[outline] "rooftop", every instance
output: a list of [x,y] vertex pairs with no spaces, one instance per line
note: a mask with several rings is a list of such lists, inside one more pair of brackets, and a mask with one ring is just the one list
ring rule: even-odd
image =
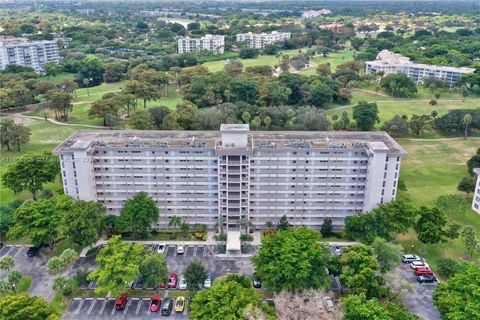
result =
[[[313,131],[250,131],[242,125],[223,125],[223,130],[236,130],[234,132],[248,134],[249,148],[262,149],[287,149],[298,148],[325,149],[368,148],[374,150],[382,149],[393,155],[403,156],[408,153],[391,137],[386,133],[381,131],[367,132]],[[142,131],[132,130],[100,130],[77,131],[55,149],[54,153],[61,154],[79,150],[84,150],[90,146],[116,148],[136,147],[161,148],[221,148],[221,131],[160,131],[146,130]]]

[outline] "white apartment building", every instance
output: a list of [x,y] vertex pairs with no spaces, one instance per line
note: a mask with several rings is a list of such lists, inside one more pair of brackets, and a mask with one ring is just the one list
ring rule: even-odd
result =
[[343,229],[345,217],[360,214],[386,202],[394,200],[396,196],[401,159],[407,152],[385,132],[273,132],[250,131],[248,124],[221,125],[220,131],[77,131],[53,151],[60,156],[64,192],[75,199],[101,201],[109,214],[119,214],[127,199],[142,191],[147,192],[156,202],[160,210],[159,227],[166,227],[171,216],[175,215],[190,224],[202,223],[212,229],[220,217],[224,217],[227,230],[238,231],[240,220],[246,219],[252,223],[255,229],[264,229],[267,221],[275,223],[285,214],[292,225],[320,228],[325,218],[330,216],[336,229]]
[[237,34],[236,39],[237,42],[245,42],[249,48],[262,49],[267,45],[275,43],[284,41],[290,39],[292,33],[284,32],[273,31],[270,33],[266,33],[256,34],[251,32],[245,33]]
[[411,62],[409,58],[387,50],[383,50],[378,53],[375,61],[366,61],[366,73],[371,74],[381,71],[385,72],[385,76],[392,74],[404,73],[411,78],[417,83],[423,83],[423,78],[433,77],[446,80],[449,86],[453,86],[462,75],[475,72],[475,68],[440,66],[423,64]]
[[323,9],[319,10],[312,10],[304,11],[302,14],[302,18],[307,19],[315,18],[318,17],[331,14],[333,12],[330,10],[326,9]]
[[199,38],[182,37],[178,39],[178,53],[186,53],[208,51],[215,52],[219,54],[223,54],[225,45],[225,36],[221,35],[214,35],[208,34],[203,37]]
[[44,74],[43,64],[54,61],[58,63],[60,59],[58,52],[58,48],[57,41],[41,41],[27,42],[26,39],[18,38],[11,39],[7,38],[2,38],[0,41],[0,70],[4,70],[6,66],[11,64],[29,67],[33,68],[37,74]]
[[472,209],[476,212],[480,214],[480,168],[477,168],[473,170],[474,172],[477,176],[475,192],[474,192],[472,204]]

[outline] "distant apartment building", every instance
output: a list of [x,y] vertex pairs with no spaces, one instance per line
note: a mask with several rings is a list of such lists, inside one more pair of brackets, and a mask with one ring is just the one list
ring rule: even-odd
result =
[[60,58],[58,52],[58,48],[57,41],[39,41],[29,42],[25,39],[21,38],[0,38],[0,70],[4,70],[7,65],[18,65],[33,68],[37,74],[44,74],[43,64],[50,62],[59,62]]
[[284,32],[273,31],[270,33],[264,33],[256,34],[251,32],[245,33],[237,34],[236,39],[237,42],[245,42],[249,48],[262,49],[267,45],[275,43],[284,41],[290,39],[292,33]]
[[417,83],[423,83],[423,78],[433,77],[445,80],[449,86],[453,86],[462,75],[472,73],[476,70],[474,68],[441,66],[416,63],[410,61],[410,58],[392,52],[388,50],[381,50],[378,54],[375,61],[366,61],[366,73],[370,74],[383,71],[385,75],[396,74],[401,73],[405,74],[411,78]]
[[312,10],[304,11],[302,14],[302,18],[307,19],[315,18],[318,17],[328,15],[332,13],[332,11],[327,9],[323,9],[319,10]]
[[60,156],[64,192],[75,199],[101,201],[109,214],[119,214],[126,201],[139,192],[144,191],[154,199],[161,212],[157,227],[166,227],[170,218],[175,215],[190,224],[205,224],[211,229],[222,219],[227,230],[238,231],[242,220],[247,220],[257,229],[264,229],[268,221],[275,223],[285,214],[292,225],[320,228],[325,218],[332,218],[335,229],[343,229],[345,217],[361,214],[396,198],[401,159],[407,152],[385,132],[340,132],[250,131],[248,124],[221,125],[220,131],[77,131],[53,151]]
[[178,39],[178,53],[186,53],[207,51],[214,52],[220,54],[224,54],[225,40],[225,36],[221,35],[214,35],[208,34],[203,37],[199,38],[182,37]]
[[477,176],[476,185],[475,191],[473,196],[472,209],[476,212],[480,214],[480,168],[476,168],[475,170],[474,168],[474,172]]

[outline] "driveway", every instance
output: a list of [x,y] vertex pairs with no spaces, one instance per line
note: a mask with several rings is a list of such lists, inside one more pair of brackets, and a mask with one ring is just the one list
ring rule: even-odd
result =
[[412,284],[413,290],[414,291],[405,293],[404,296],[405,305],[411,313],[416,314],[422,320],[439,320],[441,319],[439,311],[433,304],[432,296],[435,290],[437,283],[429,283],[421,284],[416,281],[415,275],[409,264],[403,264],[397,268],[396,273],[400,279],[405,280]]

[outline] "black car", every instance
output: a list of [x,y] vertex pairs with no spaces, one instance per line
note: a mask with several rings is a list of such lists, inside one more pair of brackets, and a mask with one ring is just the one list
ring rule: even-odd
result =
[[416,277],[417,281],[421,283],[432,283],[438,280],[436,278],[434,275],[420,275]]
[[173,306],[173,302],[172,298],[165,298],[161,309],[161,315],[165,316],[169,316],[171,314]]
[[31,257],[36,256],[39,251],[41,247],[41,245],[37,245],[39,246],[33,246],[29,248],[27,252],[27,256]]
[[261,280],[259,276],[255,273],[253,275],[252,283],[253,281],[253,286],[256,288],[261,288]]

